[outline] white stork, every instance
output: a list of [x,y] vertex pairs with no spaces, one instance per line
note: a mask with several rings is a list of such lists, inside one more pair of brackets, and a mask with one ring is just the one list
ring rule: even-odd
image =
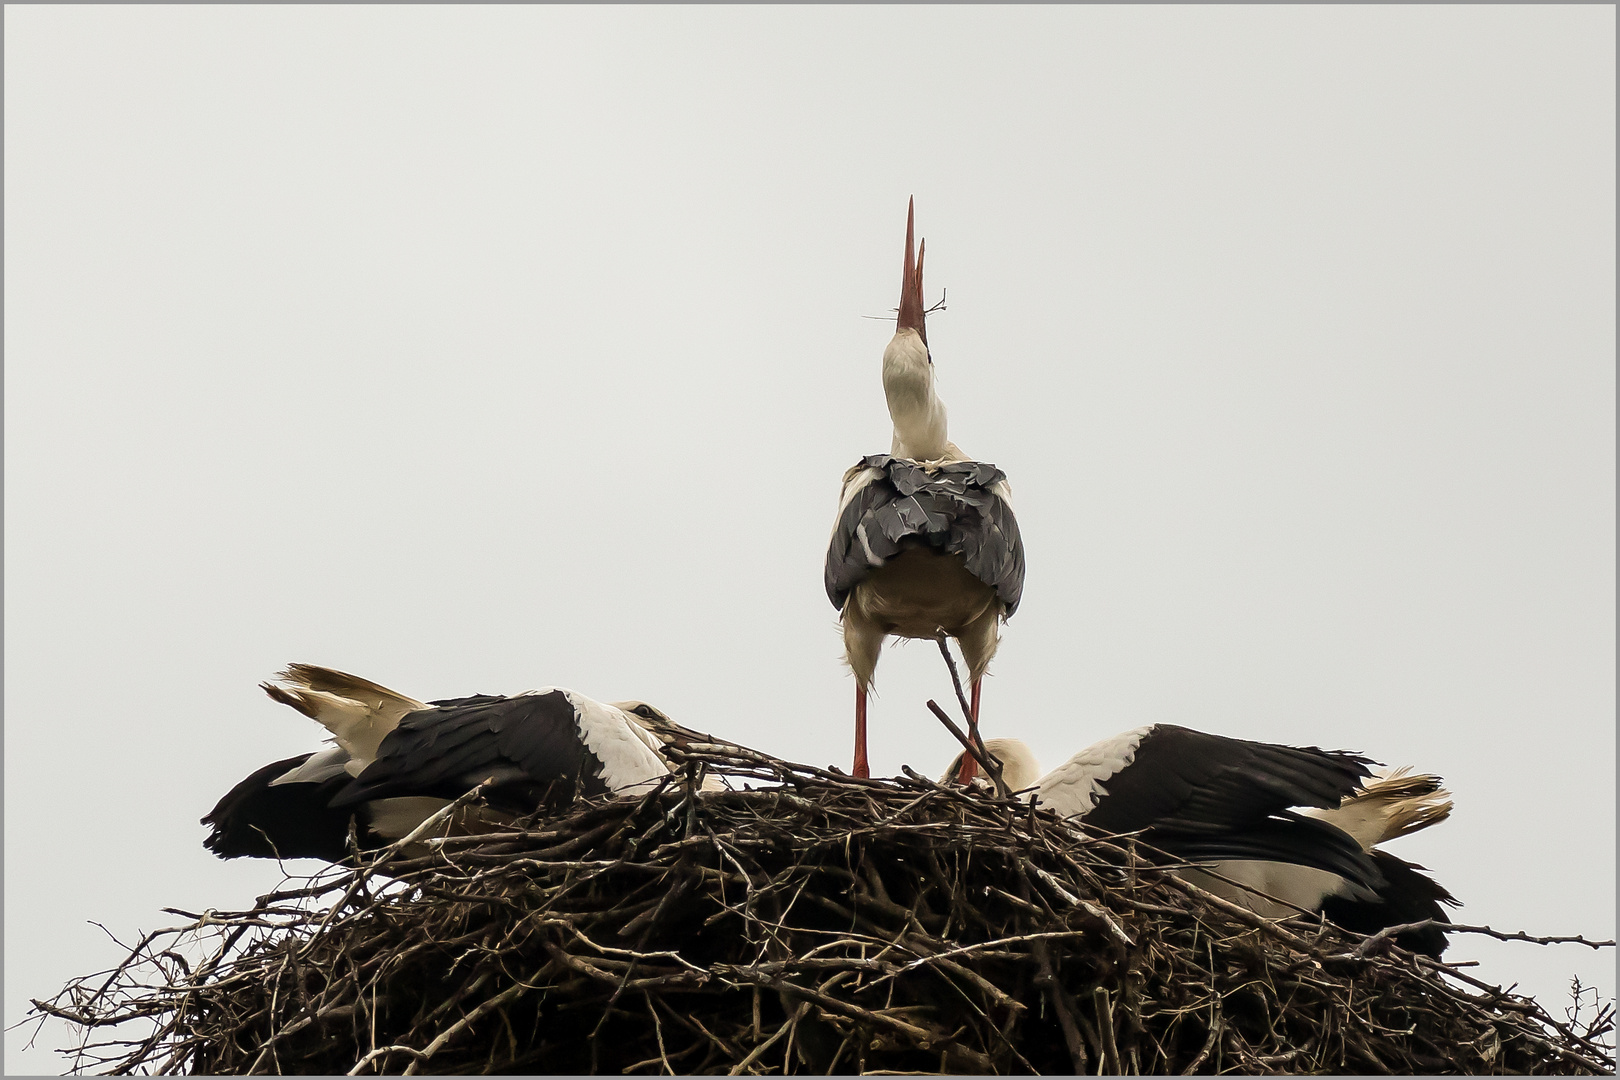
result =
[[[1016,738],[985,741],[1011,791],[1029,791],[1045,807],[1110,833],[1141,833],[1144,841],[1178,858],[1203,865],[1215,875],[1188,868],[1182,876],[1267,918],[1283,918],[1299,909],[1321,912],[1342,927],[1362,933],[1426,919],[1449,921],[1441,905],[1458,903],[1441,885],[1377,846],[1447,819],[1452,805],[1438,777],[1400,769],[1373,774],[1367,758],[1341,751],[1290,747],[1214,735],[1161,723],[1131,730],[1086,748],[1043,777],[1029,747]],[[1438,958],[1446,945],[1444,932],[1433,927],[1397,936],[1400,944]],[[958,776],[960,757],[945,772],[942,783]]]
[[[1004,473],[992,465],[971,460],[947,438],[946,409],[935,391],[933,366],[926,339],[922,278],[924,246],[913,247],[914,210],[909,203],[898,327],[883,356],[882,378],[894,430],[890,454],[868,456],[845,473],[838,512],[826,558],[824,580],[829,599],[841,611],[845,656],[856,680],[854,775],[869,776],[866,742],[867,695],[885,636],[935,640],[942,632],[956,639],[966,662],[971,688],[971,726],[977,731],[983,676],[999,644],[999,626],[1018,606],[1024,582],[1024,553]],[[971,763],[964,766],[964,782],[972,777]]]
[[213,828],[204,845],[221,857],[310,857],[336,861],[346,858],[351,817],[362,847],[378,846],[403,837],[460,795],[489,780],[484,809],[470,816],[489,820],[508,819],[534,810],[562,794],[627,794],[643,791],[671,771],[653,732],[669,719],[640,701],[602,704],[570,690],[546,688],[508,697],[483,695],[423,703],[351,674],[311,665],[292,664],[279,677],[285,685],[261,684],[268,696],[318,721],[334,736],[331,748],[266,765],[235,786],[201,822]]

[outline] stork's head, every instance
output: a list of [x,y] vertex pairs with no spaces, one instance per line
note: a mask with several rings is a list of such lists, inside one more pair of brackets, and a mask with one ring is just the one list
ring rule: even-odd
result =
[[908,200],[908,210],[902,287],[897,322],[897,334],[909,329],[915,331],[926,347],[925,312],[922,281],[925,244],[914,246],[914,200]]
[[923,245],[914,246],[914,212],[909,202],[902,288],[896,332],[884,351],[882,371],[885,396],[895,428],[891,454],[921,460],[937,460],[948,453],[960,456],[960,451],[949,443],[945,407],[935,394],[933,365],[926,338],[922,283]]
[[[1021,740],[1014,738],[993,738],[984,741],[985,749],[999,761],[1003,779],[1011,791],[1015,792],[1034,787],[1041,778],[1039,764],[1032,750]],[[941,778],[941,784],[954,783],[962,762],[962,755],[958,754]]]
[[[621,710],[640,728],[658,742],[667,747],[684,748],[694,741],[706,743],[715,741],[712,736],[693,731],[675,722],[662,710],[641,701],[632,700],[612,703]],[[705,770],[700,787],[701,791],[718,791],[729,790],[726,782],[714,772]]]
[[674,721],[660,709],[638,700],[631,700],[611,703],[616,707],[628,714],[639,726],[658,735],[667,742],[673,738]]

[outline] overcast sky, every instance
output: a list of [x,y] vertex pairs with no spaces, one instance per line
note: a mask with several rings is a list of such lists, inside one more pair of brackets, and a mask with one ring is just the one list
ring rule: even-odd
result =
[[[563,685],[601,699],[644,697],[681,721],[799,761],[849,766],[853,691],[820,572],[843,469],[890,444],[878,367],[898,295],[906,197],[928,242],[929,336],[956,443],[1009,473],[1028,552],[1027,589],[985,686],[986,734],[1023,736],[1048,768],[1095,739],[1157,720],[1235,736],[1348,749],[1443,774],[1457,797],[1452,821],[1395,845],[1467,902],[1458,918],[1536,934],[1614,934],[1615,27],[1613,7],[167,7],[11,7],[5,12],[6,1019],[122,955],[88,919],[126,938],[174,921],[161,906],[239,908],[280,880],[274,863],[215,861],[196,819],[259,764],[319,746],[319,729],[255,688],[289,660],[338,666],[423,698]],[[924,642],[885,651],[872,716],[873,772],[939,771],[954,747],[923,706],[951,692],[936,652]],[[1614,993],[1613,955],[1461,938],[1449,954],[1562,1010],[1571,973]],[[10,1033],[9,1070],[59,1072],[59,1060]]]

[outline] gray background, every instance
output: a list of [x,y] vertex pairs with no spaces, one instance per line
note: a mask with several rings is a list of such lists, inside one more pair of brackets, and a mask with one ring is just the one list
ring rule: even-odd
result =
[[[1444,773],[1458,800],[1453,821],[1395,846],[1467,901],[1459,917],[1511,930],[1614,933],[1614,12],[1611,7],[1041,8],[8,8],[6,15],[6,1017],[122,954],[88,919],[125,938],[172,921],[159,907],[238,907],[279,881],[273,863],[220,863],[203,851],[197,817],[253,767],[318,745],[317,728],[254,688],[288,660],[336,665],[422,697],[565,685],[602,699],[645,697],[680,719],[797,760],[849,765],[852,689],[820,571],[842,470],[890,440],[878,369],[898,291],[905,198],[916,193],[931,299],[949,293],[929,332],[955,442],[1009,472],[1028,549],[1028,588],[985,688],[987,733],[1023,735],[1047,766],[1120,729],[1161,720],[1249,738],[1346,748]],[[950,690],[931,645],[889,649],[873,713],[874,769],[939,769],[953,746],[922,705]],[[1572,972],[1613,994],[1613,955],[1461,939],[1451,953],[1562,1008]],[[58,1061],[10,1033],[8,1068],[55,1072]]]

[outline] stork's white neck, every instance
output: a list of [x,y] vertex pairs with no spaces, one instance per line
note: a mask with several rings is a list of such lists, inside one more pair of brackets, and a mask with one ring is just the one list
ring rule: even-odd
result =
[[934,374],[927,348],[915,330],[903,329],[897,333],[886,348],[883,358],[883,385],[893,424],[893,439],[891,452],[894,456],[923,460],[937,460],[947,456],[948,450],[953,450],[947,439],[946,409],[934,391]]

